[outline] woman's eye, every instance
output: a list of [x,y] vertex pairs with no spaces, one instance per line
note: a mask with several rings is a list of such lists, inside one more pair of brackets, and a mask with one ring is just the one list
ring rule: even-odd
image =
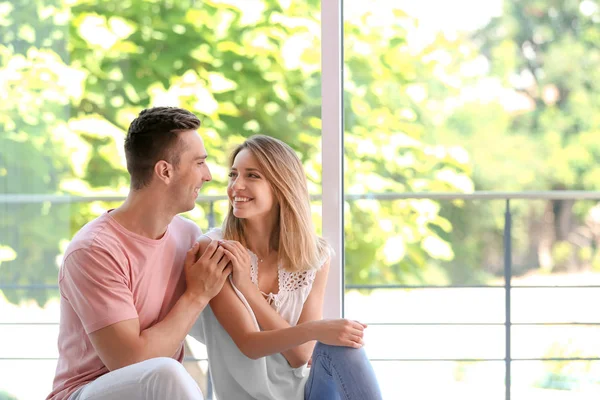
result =
[[230,172],[228,175],[230,178],[235,176],[235,173],[234,172]]

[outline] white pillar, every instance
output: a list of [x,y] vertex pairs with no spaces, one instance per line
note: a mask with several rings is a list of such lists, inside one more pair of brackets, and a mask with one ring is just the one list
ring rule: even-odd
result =
[[322,189],[323,235],[336,252],[331,262],[325,297],[324,312],[324,318],[338,318],[343,316],[343,290],[344,240],[343,217],[344,204],[343,199],[343,53],[343,39],[342,0],[321,0],[321,7],[322,104]]

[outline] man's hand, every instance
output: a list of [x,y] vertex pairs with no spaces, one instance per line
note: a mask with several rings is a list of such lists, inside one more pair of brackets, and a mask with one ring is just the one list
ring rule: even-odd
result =
[[187,253],[184,267],[187,286],[186,292],[193,298],[204,300],[206,303],[220,292],[225,281],[232,271],[232,267],[228,256],[224,254],[224,249],[220,247],[218,241],[213,240],[207,247],[201,257],[196,260],[199,249],[199,242],[195,243],[193,247]]

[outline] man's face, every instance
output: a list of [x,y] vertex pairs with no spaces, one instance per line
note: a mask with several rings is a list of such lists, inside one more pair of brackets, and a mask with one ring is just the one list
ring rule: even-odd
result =
[[175,205],[178,213],[189,211],[193,209],[200,190],[204,183],[211,180],[212,176],[206,163],[207,153],[204,146],[203,141],[199,135],[195,130],[180,132],[178,135],[179,141],[178,148],[181,153],[179,163],[174,169],[173,179],[169,186],[172,197],[173,205]]

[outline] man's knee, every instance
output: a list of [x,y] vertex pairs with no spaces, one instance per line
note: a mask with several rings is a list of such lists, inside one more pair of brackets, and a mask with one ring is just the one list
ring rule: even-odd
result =
[[178,381],[176,380],[191,378],[181,363],[171,358],[165,357],[160,357],[149,360],[151,361],[151,365],[147,372],[150,375],[155,378],[164,379],[170,381]]
[[160,394],[157,398],[161,398],[162,395],[180,399],[196,399],[201,400],[203,397],[198,385],[185,369],[182,364],[171,358],[161,357],[150,360],[150,364],[146,374],[145,385],[145,389],[151,391],[153,396]]

